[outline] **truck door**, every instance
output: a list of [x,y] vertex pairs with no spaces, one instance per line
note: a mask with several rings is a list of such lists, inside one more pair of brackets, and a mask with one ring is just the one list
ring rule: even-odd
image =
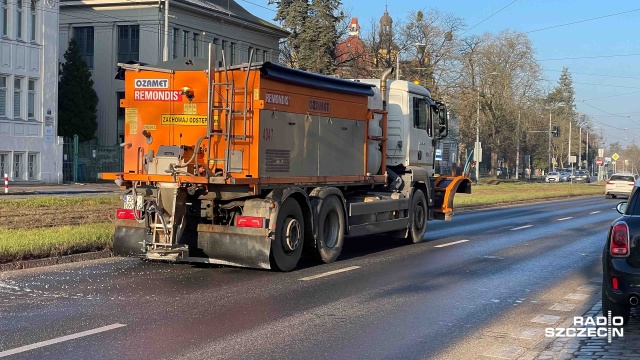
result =
[[431,117],[429,113],[429,106],[427,100],[424,96],[415,95],[411,94],[412,120],[409,133],[409,165],[428,167],[433,166],[433,149],[431,145]]

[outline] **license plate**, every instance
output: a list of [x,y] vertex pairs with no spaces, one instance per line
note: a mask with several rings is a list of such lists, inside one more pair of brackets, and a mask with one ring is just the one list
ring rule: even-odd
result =
[[[134,209],[134,200],[133,195],[125,195],[123,200],[124,200],[123,208],[125,209],[132,210]],[[142,195],[138,195],[137,198],[137,210],[142,210],[144,205],[144,200]]]

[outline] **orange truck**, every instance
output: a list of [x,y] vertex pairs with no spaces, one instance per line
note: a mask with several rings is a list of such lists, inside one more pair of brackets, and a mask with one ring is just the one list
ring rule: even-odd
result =
[[295,268],[303,251],[326,263],[334,262],[340,254],[345,238],[385,233],[417,243],[423,240],[428,220],[451,220],[455,193],[471,193],[471,181],[464,175],[434,176],[435,148],[448,131],[448,113],[444,104],[433,99],[427,89],[409,82],[388,80],[394,69],[388,69],[380,79],[346,80],[292,69],[273,63],[246,64],[230,67],[211,68],[216,59],[210,54],[208,59],[187,61],[172,60],[152,67],[142,64],[120,64],[120,75],[125,83],[125,97],[119,104],[125,111],[124,168],[122,172],[101,174],[102,179],[113,180],[125,191],[122,208],[116,209],[114,251],[118,255],[179,262],[198,262],[289,271]]

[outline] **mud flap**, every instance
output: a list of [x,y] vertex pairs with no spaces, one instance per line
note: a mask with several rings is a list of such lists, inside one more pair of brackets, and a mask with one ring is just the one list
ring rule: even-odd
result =
[[235,266],[267,269],[271,269],[269,258],[271,244],[270,229],[262,229],[216,225],[199,224],[198,227],[197,254],[190,254],[193,256],[203,257],[206,263]]
[[146,234],[146,230],[144,227],[144,223],[140,223],[134,220],[115,220],[115,228],[112,252],[117,256],[139,256],[144,254],[143,244]]

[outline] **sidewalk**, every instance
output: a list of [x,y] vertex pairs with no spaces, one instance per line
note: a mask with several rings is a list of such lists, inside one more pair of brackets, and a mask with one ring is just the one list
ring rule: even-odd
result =
[[120,191],[119,187],[113,183],[76,183],[52,184],[14,183],[10,182],[8,195],[4,193],[4,189],[0,190],[0,200],[4,196],[29,195],[63,195],[86,194],[93,194],[115,193]]

